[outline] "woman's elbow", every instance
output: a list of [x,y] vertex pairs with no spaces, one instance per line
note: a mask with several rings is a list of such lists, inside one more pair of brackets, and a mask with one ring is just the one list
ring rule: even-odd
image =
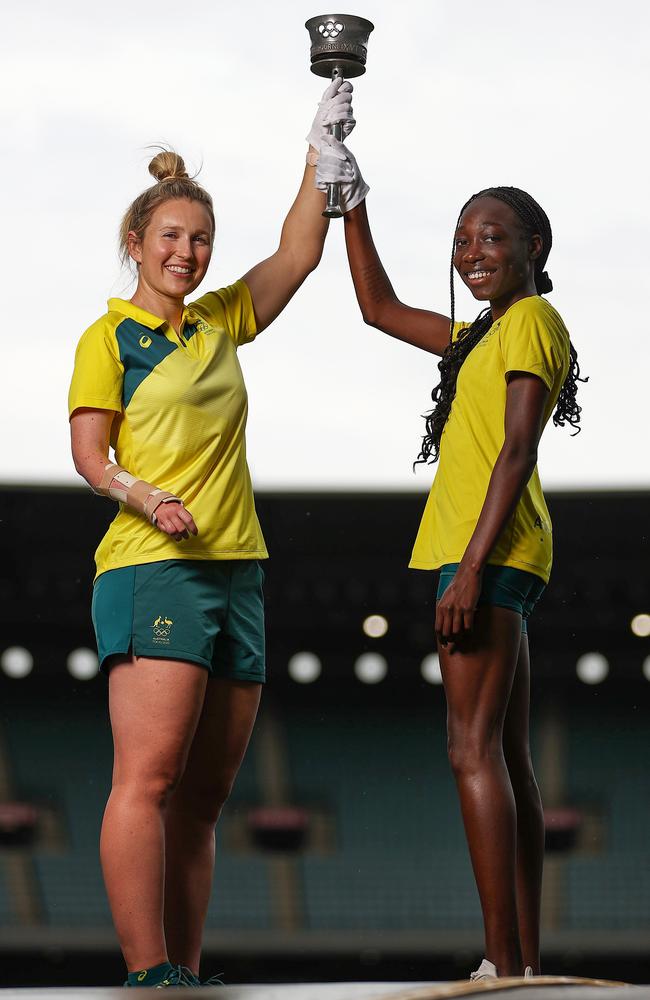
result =
[[378,314],[366,312],[362,311],[362,317],[365,324],[375,329],[383,330],[382,322]]
[[77,455],[73,452],[72,456],[75,469],[78,475],[86,481],[90,486],[89,479],[89,471],[88,464],[82,457]]
[[301,262],[305,277],[315,270],[316,270],[320,263],[323,255],[325,240],[324,238],[314,243],[310,248],[303,250]]
[[101,476],[101,470],[105,464],[106,459],[102,459],[101,454],[89,453],[82,449],[76,448],[72,448],[72,454],[73,464],[78,474],[93,490],[98,483]]
[[303,280],[307,278],[311,273],[317,269],[321,261],[323,249],[322,247],[311,255],[303,258],[301,268]]
[[364,323],[376,329],[383,330],[384,312],[380,303],[364,301],[360,296],[356,296]]

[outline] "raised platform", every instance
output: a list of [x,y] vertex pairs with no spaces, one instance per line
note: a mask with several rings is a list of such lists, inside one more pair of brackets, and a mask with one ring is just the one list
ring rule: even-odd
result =
[[[515,978],[475,983],[467,981],[440,983],[344,983],[266,984],[222,986],[204,988],[199,995],[209,1000],[442,1000],[488,993],[507,995],[507,1000],[606,1000],[650,1000],[650,986],[637,986],[614,982],[563,977],[542,976],[526,980]],[[30,988],[0,989],[0,1000],[56,1000],[61,997],[70,1000],[124,1000],[125,995],[122,988],[84,988],[54,987],[50,988]],[[175,989],[174,997],[189,998],[197,996],[195,989]],[[161,996],[156,989],[147,989],[147,997]]]

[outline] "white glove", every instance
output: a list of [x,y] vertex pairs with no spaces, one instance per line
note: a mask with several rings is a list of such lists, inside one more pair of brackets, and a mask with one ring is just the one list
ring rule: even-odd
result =
[[349,135],[356,124],[352,109],[352,84],[348,81],[343,81],[341,77],[336,77],[329,85],[325,91],[319,103],[317,112],[306,140],[314,150],[319,151],[322,137],[329,133],[329,126],[342,122],[344,136]]
[[362,178],[356,159],[347,147],[331,135],[327,134],[321,138],[320,155],[316,168],[316,186],[319,190],[326,191],[328,183],[340,183],[340,203],[344,213],[349,211],[361,202],[367,195],[369,187]]

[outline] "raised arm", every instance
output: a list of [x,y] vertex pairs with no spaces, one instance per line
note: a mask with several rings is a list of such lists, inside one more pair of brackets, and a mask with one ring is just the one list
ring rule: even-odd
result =
[[368,187],[361,176],[356,159],[344,144],[329,135],[323,138],[317,172],[317,184],[322,191],[328,183],[335,182],[341,184],[341,200],[343,208],[347,253],[358,302],[365,322],[396,338],[431,353],[442,355],[450,340],[450,319],[442,314],[408,306],[399,300],[383,267],[372,238],[365,203]]
[[329,221],[321,215],[325,205],[325,196],[315,188],[315,167],[307,165],[298,194],[283,224],[279,247],[273,255],[259,263],[242,277],[251,292],[258,332],[268,327],[284,308],[311,271],[315,269],[320,261]]
[[450,317],[431,311],[407,306],[399,300],[386,273],[375,247],[370,229],[365,199],[344,215],[346,248],[357,299],[365,322],[400,340],[404,341],[431,353],[442,355],[450,340]]
[[322,216],[326,198],[315,186],[315,170],[313,164],[317,159],[322,138],[333,124],[342,123],[344,134],[349,134],[355,123],[352,111],[352,84],[337,78],[329,84],[322,97],[307,139],[310,153],[298,194],[284,222],[277,252],[251,269],[243,278],[251,292],[258,332],[267,327],[285,307],[310,272],[316,268],[321,258],[329,220]]

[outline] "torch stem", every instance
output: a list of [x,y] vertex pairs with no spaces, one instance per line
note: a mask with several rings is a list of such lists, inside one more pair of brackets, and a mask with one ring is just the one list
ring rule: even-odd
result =
[[[337,183],[329,183],[327,187],[326,198],[326,207],[322,214],[324,217],[333,218],[339,218],[343,216],[343,212],[340,205],[340,185]],[[330,129],[332,135],[339,141],[343,141],[343,127],[342,123],[335,123]],[[338,67],[334,67],[332,71],[332,81],[338,76],[344,75]]]

